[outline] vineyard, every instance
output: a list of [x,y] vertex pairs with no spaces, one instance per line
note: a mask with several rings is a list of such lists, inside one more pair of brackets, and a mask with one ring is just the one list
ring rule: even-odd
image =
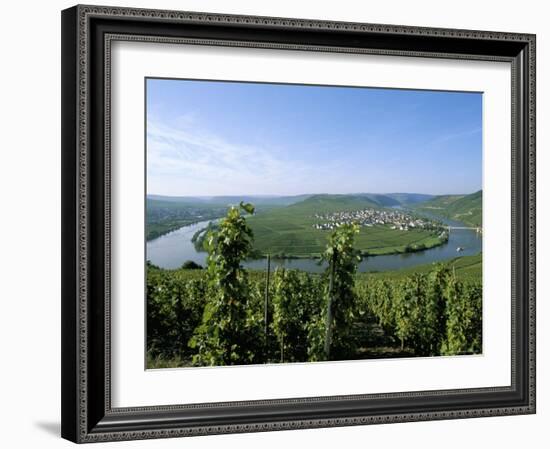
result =
[[328,268],[321,274],[285,269],[258,271],[243,269],[240,264],[252,250],[254,236],[245,216],[254,212],[251,205],[242,203],[240,207],[232,207],[216,229],[209,232],[205,240],[208,252],[207,269],[166,270],[147,264],[147,367],[154,368],[185,366],[210,366],[362,359],[373,358],[481,354],[482,334],[482,287],[479,278],[459,276],[449,265],[437,264],[420,273],[409,273],[393,278],[359,275],[356,271],[360,256],[354,245],[358,229],[355,225],[341,225],[330,236],[323,256]]
[[[275,254],[288,257],[308,257],[317,256],[324,251],[330,231],[318,228],[325,220],[319,218],[319,214],[336,215],[343,213],[355,213],[365,209],[381,214],[396,213],[397,209],[393,210],[383,209],[368,198],[349,195],[314,195],[304,200],[285,207],[277,208],[249,217],[248,224],[254,233],[253,249],[260,255]],[[366,254],[372,255],[395,254],[435,247],[444,243],[447,239],[436,224],[429,229],[417,227],[404,231],[389,223],[361,227],[354,240],[356,248]]]

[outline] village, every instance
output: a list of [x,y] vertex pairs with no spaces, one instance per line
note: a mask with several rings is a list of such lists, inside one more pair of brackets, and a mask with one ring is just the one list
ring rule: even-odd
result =
[[376,209],[370,208],[356,211],[347,211],[319,214],[315,214],[313,218],[324,222],[312,224],[314,229],[323,230],[332,230],[341,225],[355,223],[363,227],[382,226],[388,226],[392,229],[396,229],[404,231],[415,229],[419,229],[443,231],[443,226],[439,223],[423,218],[416,217],[398,210]]

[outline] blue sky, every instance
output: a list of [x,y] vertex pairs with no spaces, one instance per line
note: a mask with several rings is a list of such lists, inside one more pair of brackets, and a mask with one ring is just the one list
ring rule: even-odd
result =
[[314,193],[382,193],[401,192],[439,194],[470,193],[482,188],[482,93],[472,93],[405,90],[178,80],[147,79],[147,193],[153,194],[185,196],[238,195],[288,195]]

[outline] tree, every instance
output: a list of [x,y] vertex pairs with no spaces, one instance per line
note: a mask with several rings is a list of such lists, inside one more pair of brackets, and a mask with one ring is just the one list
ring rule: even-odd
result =
[[202,269],[203,267],[190,259],[182,264],[182,269],[187,269],[191,270]]
[[252,249],[253,234],[241,212],[251,214],[255,211],[253,205],[240,202],[239,206],[230,208],[225,218],[221,220],[216,231],[210,230],[206,238],[208,290],[208,301],[205,307],[201,323],[190,342],[190,346],[197,349],[197,353],[194,357],[194,363],[202,365],[226,365],[254,363],[260,355],[254,349],[260,339],[256,331],[261,329],[261,325],[248,306],[250,295],[247,273],[240,264],[250,253]]

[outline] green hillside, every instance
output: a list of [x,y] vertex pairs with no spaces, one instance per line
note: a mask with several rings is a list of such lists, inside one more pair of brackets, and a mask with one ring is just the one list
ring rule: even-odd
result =
[[181,227],[202,221],[218,218],[225,214],[227,207],[223,204],[208,204],[194,203],[191,201],[172,201],[164,199],[157,199],[147,198],[146,207],[146,239],[149,241]]
[[403,204],[396,199],[388,195],[382,194],[359,194],[358,196],[363,198],[376,204],[381,207],[386,207],[399,206]]
[[[456,276],[462,280],[474,280],[479,281],[482,277],[482,254],[481,253],[471,256],[460,256],[444,262],[443,264],[455,270]],[[357,273],[358,279],[366,279],[370,278],[385,279],[400,279],[416,273],[429,273],[434,267],[434,263],[428,264],[417,265],[413,267],[397,270],[372,273]]]
[[416,206],[419,209],[427,211],[444,217],[463,222],[472,226],[482,226],[482,190],[469,195],[446,195],[438,196],[431,200],[421,203]]
[[416,207],[425,209],[444,210],[457,200],[461,199],[467,195],[438,195],[430,200],[420,203]]
[[477,192],[466,196],[455,201],[448,206],[447,211],[451,218],[457,220],[476,226],[481,226],[482,222],[482,191]]
[[256,206],[256,210],[260,212],[277,207],[283,207],[308,197],[306,196],[284,197],[232,197],[228,196],[212,197],[174,197],[154,195],[148,195],[146,203],[146,237],[148,241],[161,236],[181,227],[204,221],[216,219],[225,215],[229,206],[237,204],[241,201],[252,201]]
[[316,194],[300,202],[291,205],[285,208],[287,210],[300,215],[330,212],[334,212],[355,210],[365,208],[379,207],[377,203],[371,200],[365,196],[353,195],[323,194]]
[[[330,230],[316,229],[312,226],[320,221],[314,214],[354,211],[366,209],[379,208],[377,204],[365,196],[357,195],[315,195],[303,201],[286,207],[274,209],[249,217],[247,220],[254,233],[254,248],[258,254],[282,256],[305,257],[318,255],[324,251]],[[436,232],[417,229],[406,231],[394,229],[387,225],[378,225],[370,227],[361,227],[360,232],[356,238],[356,246],[359,250],[374,255],[408,252],[413,248],[427,248],[436,246],[442,243]]]
[[425,194],[409,193],[390,193],[384,195],[396,201],[402,205],[410,205],[427,201],[434,198],[434,195]]

